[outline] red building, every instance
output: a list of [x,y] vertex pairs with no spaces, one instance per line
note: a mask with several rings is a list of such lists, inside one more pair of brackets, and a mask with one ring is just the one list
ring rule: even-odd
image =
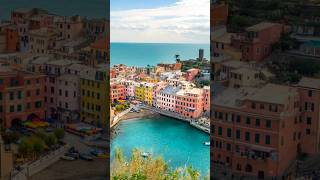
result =
[[22,121],[29,119],[36,118],[43,119],[45,114],[44,105],[44,92],[45,76],[40,74],[33,73],[11,69],[9,66],[1,65],[0,70],[0,112],[0,121],[4,127],[8,127],[7,128],[20,125]]
[[244,61],[258,61],[258,62],[263,60],[271,54],[272,50],[272,45],[279,41],[282,33],[284,30],[284,26],[281,24],[265,22],[264,22],[257,24],[246,29],[246,32],[231,37],[231,43],[233,47],[242,51],[242,55],[241,60]]

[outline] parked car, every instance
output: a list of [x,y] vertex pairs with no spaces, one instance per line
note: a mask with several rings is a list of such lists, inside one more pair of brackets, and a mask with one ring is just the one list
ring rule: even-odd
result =
[[77,153],[66,153],[63,155],[70,157],[71,157],[77,160],[78,158],[79,160],[79,154]]
[[82,153],[84,154],[80,154],[79,157],[80,159],[88,161],[93,161],[93,157],[89,154]]
[[72,147],[67,151],[70,153],[79,153],[79,151],[74,148],[76,147]]
[[61,157],[62,160],[72,161],[77,160],[73,157],[64,155],[64,156]]

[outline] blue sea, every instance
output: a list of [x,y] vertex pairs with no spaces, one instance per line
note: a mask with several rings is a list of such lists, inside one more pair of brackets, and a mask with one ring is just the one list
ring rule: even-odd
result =
[[0,0],[0,20],[9,20],[11,11],[18,8],[40,8],[48,10],[52,13],[62,15],[69,16],[76,15],[85,16],[89,18],[104,18],[109,19],[109,12],[110,0]]
[[153,118],[145,118],[125,121],[121,121],[118,127],[120,132],[111,140],[111,159],[113,159],[115,148],[121,148],[127,158],[130,157],[133,148],[137,148],[143,151],[151,152],[153,156],[162,156],[172,169],[179,167],[183,167],[186,165],[191,165],[196,169],[200,171],[202,176],[206,176],[209,175],[210,163],[210,147],[203,144],[204,142],[209,141],[209,135],[189,125],[188,123],[167,117],[161,116]]
[[112,42],[110,51],[111,55],[111,63],[110,61],[111,66],[117,64],[124,64],[130,66],[140,66],[155,65],[162,62],[171,63],[175,63],[175,54],[179,54],[182,60],[195,59],[199,56],[199,49],[204,49],[206,59],[209,59],[210,49],[210,44],[180,44],[158,43],[116,43]]

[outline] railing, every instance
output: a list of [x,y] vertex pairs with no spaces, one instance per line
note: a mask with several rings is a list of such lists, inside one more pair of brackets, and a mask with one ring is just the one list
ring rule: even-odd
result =
[[52,152],[47,155],[43,156],[39,159],[35,161],[28,163],[25,164],[21,166],[22,170],[16,170],[16,169],[11,172],[11,180],[26,180],[30,177],[43,170],[54,163],[59,160],[61,156],[65,153],[68,147],[68,145],[65,145],[56,150]]

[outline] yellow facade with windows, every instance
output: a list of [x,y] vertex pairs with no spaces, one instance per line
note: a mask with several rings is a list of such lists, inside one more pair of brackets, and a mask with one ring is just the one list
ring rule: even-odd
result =
[[109,82],[105,71],[96,71],[93,76],[82,76],[80,79],[81,102],[81,112],[80,117],[83,122],[103,127],[106,127],[109,117],[109,103],[110,99],[108,95],[109,87]]

